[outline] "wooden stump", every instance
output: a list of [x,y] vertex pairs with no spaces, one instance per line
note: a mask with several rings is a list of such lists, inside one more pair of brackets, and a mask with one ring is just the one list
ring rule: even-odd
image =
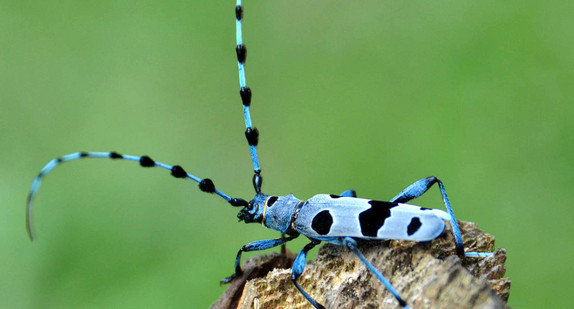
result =
[[[427,243],[419,243],[403,241],[359,241],[359,250],[385,275],[411,308],[510,308],[505,304],[509,297],[510,279],[503,277],[505,273],[506,250],[498,249],[493,256],[482,258],[465,258],[461,260],[455,253],[453,236],[449,224],[439,238]],[[327,244],[321,247],[314,262],[309,262],[298,282],[314,298],[327,308],[398,308],[398,303],[380,282],[351,251],[342,246]],[[233,281],[220,299],[210,307],[213,309],[236,308],[313,308],[297,290],[291,281],[291,266],[295,257],[290,252],[285,255],[271,253],[247,259],[242,267],[244,274]],[[478,229],[475,223],[459,222],[466,251],[490,252],[494,251],[494,237]]]

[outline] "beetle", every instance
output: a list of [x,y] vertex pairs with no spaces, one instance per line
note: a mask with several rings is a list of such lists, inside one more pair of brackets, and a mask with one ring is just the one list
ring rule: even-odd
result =
[[[375,268],[362,254],[357,248],[357,239],[375,240],[394,239],[417,241],[430,241],[442,234],[445,227],[445,221],[449,221],[452,227],[457,255],[462,256],[483,257],[492,254],[488,252],[465,252],[460,230],[446,192],[443,182],[434,176],[424,178],[413,183],[389,201],[381,201],[358,198],[354,190],[347,190],[339,195],[321,194],[316,195],[307,200],[301,200],[291,194],[283,196],[263,194],[261,189],[263,180],[256,149],[258,143],[259,131],[252,125],[250,110],[252,91],[246,84],[245,65],[247,50],[242,40],[243,7],[241,0],[237,0],[235,8],[236,24],[236,51],[238,63],[240,90],[246,128],[245,134],[250,150],[254,171],[252,182],[255,190],[255,195],[249,202],[241,198],[232,197],[217,189],[211,179],[194,176],[178,165],[170,165],[156,161],[147,156],[138,156],[123,154],[116,152],[75,152],[50,161],[42,169],[33,181],[27,201],[27,230],[31,239],[34,239],[32,216],[34,198],[44,177],[60,164],[84,158],[108,158],[114,160],[125,160],[139,162],[140,166],[148,168],[157,167],[169,170],[173,177],[193,180],[198,183],[201,191],[218,195],[234,207],[241,207],[237,217],[246,223],[259,223],[282,234],[280,238],[252,242],[244,246],[238,251],[235,261],[235,273],[221,281],[228,284],[241,274],[241,257],[243,252],[264,250],[283,245],[301,235],[307,237],[310,241],[300,252],[294,261],[291,278],[295,286],[306,299],[316,308],[324,308],[296,282],[305,269],[306,258],[309,251],[322,241],[344,246],[351,250],[394,296],[400,307],[409,308],[405,301],[380,271]],[[424,194],[435,184],[439,187],[446,211],[415,206],[406,203]]]

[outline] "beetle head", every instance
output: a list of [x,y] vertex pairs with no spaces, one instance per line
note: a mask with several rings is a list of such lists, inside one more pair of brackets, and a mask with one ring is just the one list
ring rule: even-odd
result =
[[263,220],[263,213],[265,201],[269,196],[260,193],[255,196],[248,204],[248,205],[243,208],[237,215],[240,221],[244,221],[246,223],[254,223],[252,222],[261,223]]

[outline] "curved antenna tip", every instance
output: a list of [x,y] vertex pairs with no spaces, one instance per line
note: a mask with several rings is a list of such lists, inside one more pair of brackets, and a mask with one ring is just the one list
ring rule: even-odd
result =
[[35,235],[33,225],[32,207],[31,197],[29,197],[28,200],[27,204],[26,219],[26,227],[28,235],[31,241],[35,241]]

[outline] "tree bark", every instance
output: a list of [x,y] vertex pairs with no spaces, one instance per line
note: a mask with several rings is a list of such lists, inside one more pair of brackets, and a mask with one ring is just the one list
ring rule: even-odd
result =
[[[359,241],[359,250],[382,272],[411,308],[509,308],[506,303],[509,297],[510,279],[503,277],[505,273],[506,250],[498,249],[493,256],[482,258],[459,258],[455,253],[454,241],[449,224],[440,237],[430,242],[422,243],[403,241]],[[381,283],[351,251],[342,246],[327,244],[321,247],[314,262],[308,262],[304,272],[298,280],[304,290],[327,308],[399,308],[398,303]],[[212,309],[245,308],[313,308],[309,302],[299,293],[291,281],[291,266],[295,257],[289,252],[283,255],[275,253],[248,258],[242,267],[244,274],[234,280],[218,301],[211,306]],[[478,229],[475,223],[459,222],[466,251],[490,252],[494,250],[494,237]]]

